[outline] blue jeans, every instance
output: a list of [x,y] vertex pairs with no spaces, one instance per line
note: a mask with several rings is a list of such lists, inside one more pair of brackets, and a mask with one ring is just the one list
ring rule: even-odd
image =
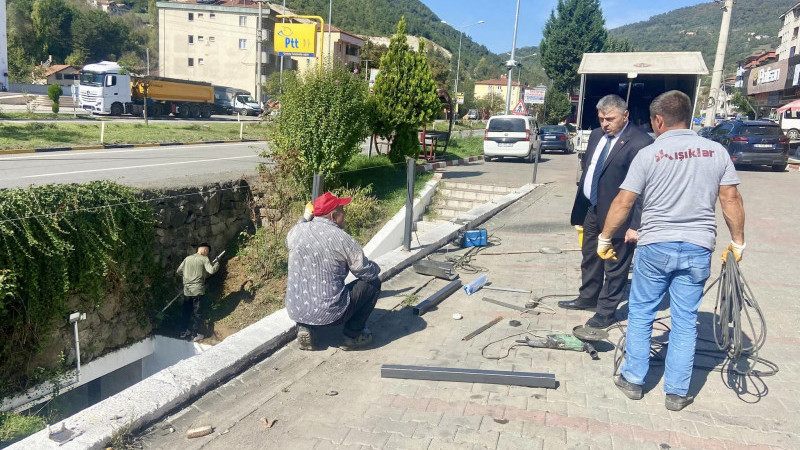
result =
[[629,303],[629,311],[626,344],[626,356],[620,372],[629,383],[642,385],[649,368],[650,343],[655,316],[664,293],[668,290],[670,297],[671,327],[664,377],[664,391],[668,394],[687,395],[692,373],[697,334],[696,322],[704,285],[710,274],[711,250],[686,242],[668,242],[651,244],[639,247],[634,258],[634,268]]

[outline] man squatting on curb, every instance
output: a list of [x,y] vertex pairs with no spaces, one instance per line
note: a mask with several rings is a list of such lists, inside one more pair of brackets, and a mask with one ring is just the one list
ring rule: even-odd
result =
[[[288,316],[298,324],[297,340],[301,350],[314,350],[314,329],[329,325],[344,325],[342,342],[340,346],[343,350],[352,350],[368,346],[372,341],[372,334],[365,325],[375,306],[381,291],[381,283],[378,277],[380,270],[379,265],[367,259],[359,243],[344,231],[346,213],[343,207],[351,202],[351,197],[339,198],[328,192],[307,205],[305,214],[289,232],[286,240],[289,251],[287,290],[285,300]],[[351,271],[357,280],[345,285],[345,279]]]
[[745,215],[742,198],[737,188],[740,181],[727,152],[720,144],[698,136],[690,129],[692,106],[688,95],[678,91],[669,91],[657,97],[650,105],[650,121],[657,137],[654,143],[640,150],[634,159],[607,216],[603,230],[598,239],[597,252],[603,260],[616,258],[610,239],[624,223],[638,196],[643,195],[643,208],[629,300],[629,311],[624,362],[619,376],[614,379],[615,384],[630,400],[642,399],[642,387],[649,367],[650,343],[654,319],[663,295],[669,290],[671,325],[664,377],[665,405],[668,410],[678,411],[693,402],[694,397],[688,394],[693,366],[697,334],[696,321],[704,286],[710,274],[711,255],[715,247],[716,233],[715,206],[718,197],[732,241],[723,254],[723,265],[729,250],[739,262],[745,247],[744,232]]

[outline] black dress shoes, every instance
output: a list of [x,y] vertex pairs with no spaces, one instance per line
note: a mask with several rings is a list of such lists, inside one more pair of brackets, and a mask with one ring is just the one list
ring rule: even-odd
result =
[[558,306],[564,309],[575,310],[585,310],[594,308],[598,305],[596,301],[591,301],[583,299],[579,297],[575,299],[566,301],[559,301]]
[[613,315],[609,317],[598,315],[600,314],[596,314],[588,320],[585,325],[587,327],[602,329],[606,328],[617,322],[616,318]]

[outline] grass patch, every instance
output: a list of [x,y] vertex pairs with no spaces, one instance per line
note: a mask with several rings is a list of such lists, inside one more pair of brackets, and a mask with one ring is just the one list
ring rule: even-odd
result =
[[[368,240],[377,233],[384,224],[405,205],[406,197],[406,178],[405,163],[393,165],[385,155],[369,157],[362,155],[356,155],[347,164],[340,175],[337,185],[341,187],[360,187],[372,185],[372,195],[378,199],[379,213],[369,228],[359,233],[361,240]],[[415,179],[415,196],[421,191],[424,186],[432,177],[433,173],[417,173]]]
[[45,427],[46,423],[45,419],[41,417],[21,414],[0,412],[0,448],[4,448],[14,442],[37,432]]
[[[481,121],[463,120],[456,120],[454,122],[452,130],[457,131],[472,130],[485,129],[485,122]],[[430,131],[449,131],[449,121],[435,121],[432,126],[427,128]]]
[[[0,119],[5,120],[75,120],[75,116],[71,114],[39,113],[17,112],[0,112]],[[94,116],[84,113],[78,109],[77,114],[78,118],[86,120],[101,120]]]
[[[240,123],[181,124],[171,123],[150,123],[148,127],[141,123],[121,123],[105,122],[104,144],[135,144],[185,142],[196,142],[239,139]],[[0,128],[0,149],[46,148],[83,145],[99,145],[101,125],[99,121],[89,124],[67,123],[48,123],[36,122],[21,124],[6,124]],[[244,126],[243,139],[267,139],[268,125],[257,122],[246,122]]]
[[483,136],[471,136],[469,137],[453,137],[448,148],[446,153],[442,156],[449,160],[481,155],[483,154]]

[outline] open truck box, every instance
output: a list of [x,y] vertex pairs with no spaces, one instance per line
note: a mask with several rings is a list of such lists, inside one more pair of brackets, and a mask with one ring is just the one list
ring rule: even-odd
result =
[[624,99],[628,99],[631,122],[649,130],[649,105],[655,97],[669,90],[680,90],[689,96],[696,107],[701,77],[708,74],[708,70],[700,52],[627,52],[625,53],[585,53],[578,70],[581,77],[580,94],[577,115],[577,125],[579,130],[590,130],[599,126],[596,110],[596,105],[600,98],[609,94],[616,94]]

